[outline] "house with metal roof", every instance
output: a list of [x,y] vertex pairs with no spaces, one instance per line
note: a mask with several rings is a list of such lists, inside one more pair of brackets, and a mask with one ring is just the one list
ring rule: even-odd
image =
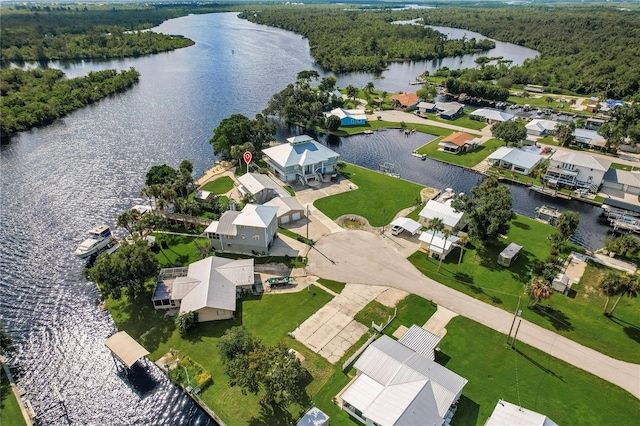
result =
[[583,147],[584,148],[593,149],[598,151],[605,147],[606,143],[606,139],[602,136],[597,133],[597,131],[593,130],[576,128],[573,133],[575,143]]
[[435,351],[439,344],[440,343],[441,337],[434,334],[414,324],[398,339],[398,342],[431,360],[435,361]]
[[218,221],[214,221],[205,229],[204,233],[210,240],[215,251],[245,254],[262,255],[267,255],[270,247],[277,232],[277,217],[278,207],[265,205],[247,204],[241,212],[230,210],[222,214]]
[[420,248],[425,250],[428,254],[428,255],[438,259],[442,258],[444,260],[448,255],[456,247],[456,243],[459,241],[459,237],[455,235],[446,236],[443,232],[431,230],[427,230],[419,235]]
[[449,425],[456,408],[456,404],[460,397],[467,380],[390,337],[384,335],[369,346],[354,364],[357,374],[356,379],[336,398],[343,403],[341,408],[363,424],[384,426],[395,425]]
[[290,194],[281,186],[268,175],[264,174],[254,173],[249,172],[237,178],[239,185],[238,190],[242,196],[249,195],[256,204],[263,204],[275,197],[290,197]]
[[438,143],[439,149],[444,152],[455,154],[471,151],[478,147],[480,139],[475,137],[474,136],[464,132],[455,132],[450,135],[445,137]]
[[366,124],[367,120],[366,114],[364,109],[350,109],[336,108],[331,111],[323,113],[327,119],[330,116],[334,115],[340,118],[341,122],[341,126],[353,126],[362,125]]
[[471,118],[491,124],[498,122],[502,122],[512,120],[515,118],[515,115],[504,112],[499,110],[487,108],[483,108],[474,111],[470,113]]
[[584,188],[595,193],[603,182],[604,175],[611,165],[612,161],[599,156],[595,156],[573,151],[557,150],[550,158],[550,163],[548,168],[544,177],[546,184],[553,187],[560,186],[570,188]]
[[508,402],[503,400],[499,400],[491,415],[484,425],[487,426],[503,426],[507,425],[512,426],[559,426],[546,416]]
[[527,150],[509,147],[501,147],[492,153],[487,157],[487,161],[493,166],[522,174],[527,175],[539,164],[545,159],[542,156],[532,150],[527,149]]
[[267,167],[277,178],[286,183],[298,181],[306,185],[312,180],[323,181],[323,175],[334,172],[340,155],[306,135],[292,137],[287,139],[288,143],[264,149],[263,152]]
[[553,120],[539,119],[534,119],[525,125],[526,130],[528,135],[537,136],[541,136],[554,135],[556,132],[556,127],[558,126],[559,122]]
[[244,259],[236,260],[212,256],[193,263],[187,268],[169,268],[161,270],[152,299],[155,309],[174,308],[179,308],[180,314],[191,312],[198,312],[198,322],[202,322],[228,319],[233,317],[236,307],[236,295],[239,290],[251,288],[254,283],[254,259]]
[[464,228],[467,224],[466,216],[464,212],[456,212],[451,205],[451,200],[449,199],[442,203],[433,200],[429,200],[419,214],[419,223],[426,227],[428,227],[434,218],[439,218],[444,222],[445,227],[455,232]]

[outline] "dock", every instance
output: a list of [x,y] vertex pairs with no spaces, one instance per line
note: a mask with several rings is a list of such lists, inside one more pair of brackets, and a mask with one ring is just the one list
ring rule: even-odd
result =
[[537,185],[533,185],[529,187],[529,189],[542,194],[550,196],[556,198],[560,198],[568,200],[572,199],[571,195],[565,194],[554,189],[543,187]]
[[547,223],[551,225],[555,225],[556,221],[561,215],[560,211],[554,207],[548,206],[542,206],[535,209],[536,213],[536,219],[542,222]]

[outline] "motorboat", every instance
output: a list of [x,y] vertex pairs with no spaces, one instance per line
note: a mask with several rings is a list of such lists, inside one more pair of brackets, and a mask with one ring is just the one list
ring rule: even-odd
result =
[[111,233],[109,226],[105,225],[96,225],[88,231],[88,238],[79,245],[75,251],[75,255],[80,258],[83,259],[96,255],[105,250],[112,248],[117,245],[117,240]]

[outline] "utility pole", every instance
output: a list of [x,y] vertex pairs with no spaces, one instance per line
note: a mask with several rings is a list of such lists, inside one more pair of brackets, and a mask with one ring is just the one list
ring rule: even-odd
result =
[[383,221],[382,234],[384,234],[385,230],[386,211],[386,209],[383,209]]
[[521,301],[521,296],[519,296],[518,304],[514,313],[514,317],[512,322],[511,327],[508,334],[507,340],[507,344],[509,344],[509,340],[511,336],[511,333],[515,324],[516,318],[517,316],[521,315],[520,307]]
[[511,343],[511,347],[514,348],[515,348],[515,344],[520,325],[521,325],[521,319],[520,319],[516,328],[515,335],[514,333],[513,341]]

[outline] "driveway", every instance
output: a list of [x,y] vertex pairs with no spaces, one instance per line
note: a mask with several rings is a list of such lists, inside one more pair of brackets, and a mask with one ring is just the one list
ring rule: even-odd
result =
[[368,331],[369,327],[359,323],[353,319],[356,313],[386,290],[388,288],[367,285],[347,284],[342,292],[336,296],[329,302],[294,330],[292,334],[295,339],[301,342],[315,352],[326,358],[329,362],[334,363],[338,361],[346,351],[350,348]]
[[[391,246],[385,238],[363,231],[346,231],[328,235],[320,239],[308,254],[309,261],[306,269],[309,274],[338,281],[368,285],[393,287],[422,296],[460,315],[464,316],[507,335],[513,319],[513,314],[475,299],[467,295],[447,287],[421,274],[398,252]],[[640,399],[640,365],[616,360],[522,319],[518,335],[518,339],[555,357],[622,387]]]

